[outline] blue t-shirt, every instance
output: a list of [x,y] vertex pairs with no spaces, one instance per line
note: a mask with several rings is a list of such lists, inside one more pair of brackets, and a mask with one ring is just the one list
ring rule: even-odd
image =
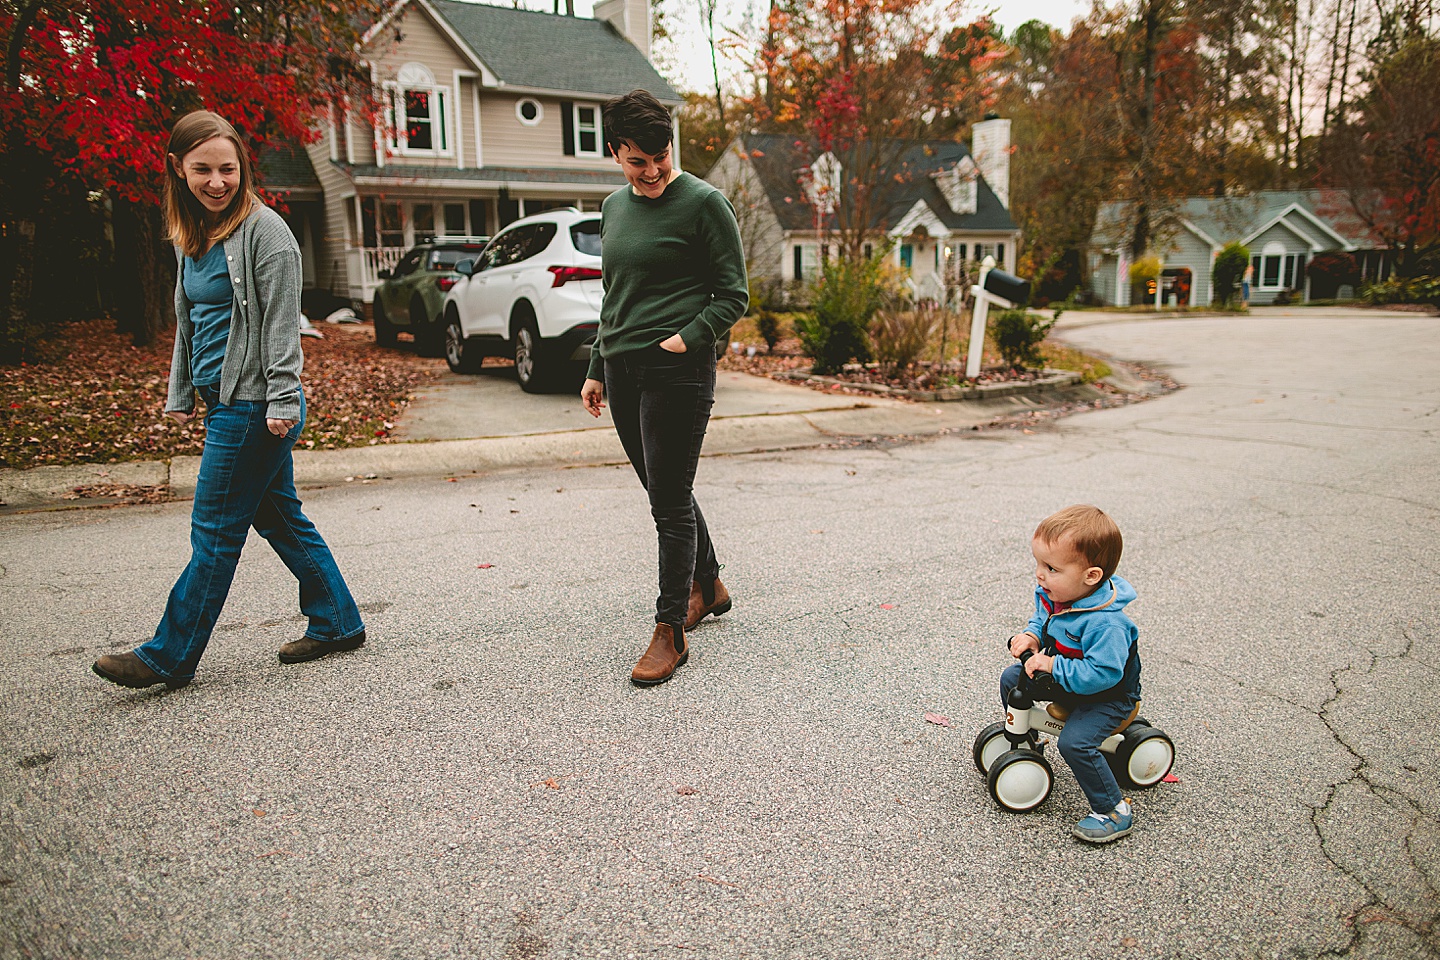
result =
[[183,290],[191,305],[190,316],[193,327],[191,343],[191,380],[199,387],[219,384],[233,310],[234,294],[222,243],[216,243],[209,251],[197,259],[188,256],[184,257]]

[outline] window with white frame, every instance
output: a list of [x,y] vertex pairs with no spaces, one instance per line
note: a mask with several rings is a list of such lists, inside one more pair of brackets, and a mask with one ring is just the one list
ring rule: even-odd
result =
[[525,126],[537,126],[543,119],[543,106],[538,100],[528,97],[517,100],[515,108],[517,120]]
[[1283,244],[1277,241],[1270,241],[1265,246],[1261,254],[1253,256],[1251,263],[1254,288],[1265,290],[1298,289],[1304,285],[1306,255],[1302,253],[1287,253]]
[[820,254],[819,244],[810,243],[801,243],[793,246],[793,279],[799,281],[812,280],[819,274]]
[[574,139],[573,144],[574,156],[597,157],[602,156],[600,129],[600,109],[594,105],[575,103],[573,107],[573,129]]
[[437,84],[433,75],[422,63],[408,63],[399,70],[396,81],[385,85],[386,93],[387,118],[390,130],[390,147],[402,155],[448,156],[452,154],[446,89]]

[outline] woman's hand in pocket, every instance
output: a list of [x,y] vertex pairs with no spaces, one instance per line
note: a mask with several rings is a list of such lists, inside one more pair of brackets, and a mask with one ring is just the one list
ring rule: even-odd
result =
[[679,334],[675,334],[659,343],[660,348],[670,353],[682,354],[687,352],[687,348],[685,343]]

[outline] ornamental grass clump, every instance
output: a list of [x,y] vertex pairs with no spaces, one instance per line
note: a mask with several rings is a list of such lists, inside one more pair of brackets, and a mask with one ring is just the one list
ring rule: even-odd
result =
[[943,320],[940,309],[932,304],[907,308],[900,304],[894,304],[876,311],[869,331],[874,357],[891,376],[897,376],[912,364],[931,343]]

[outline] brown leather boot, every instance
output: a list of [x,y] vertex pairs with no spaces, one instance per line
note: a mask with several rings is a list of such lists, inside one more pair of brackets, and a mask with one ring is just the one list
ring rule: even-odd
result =
[[133,652],[100,656],[92,667],[93,672],[104,679],[127,688],[141,689],[163,683],[170,689],[179,689],[191,683],[189,678],[176,680],[165,677],[157,673],[149,667]]
[[688,660],[688,645],[683,631],[666,624],[656,624],[648,649],[631,672],[632,683],[638,686],[648,686],[660,684],[670,679],[674,672]]
[[689,598],[685,630],[690,630],[709,614],[718,617],[731,610],[732,602],[725,586],[717,576],[710,586],[707,600],[705,584],[699,581],[693,581]]
[[283,663],[290,664],[313,661],[333,653],[358,649],[365,643],[366,635],[363,629],[358,635],[347,639],[332,641],[320,641],[307,636],[283,644],[278,650],[278,659]]

